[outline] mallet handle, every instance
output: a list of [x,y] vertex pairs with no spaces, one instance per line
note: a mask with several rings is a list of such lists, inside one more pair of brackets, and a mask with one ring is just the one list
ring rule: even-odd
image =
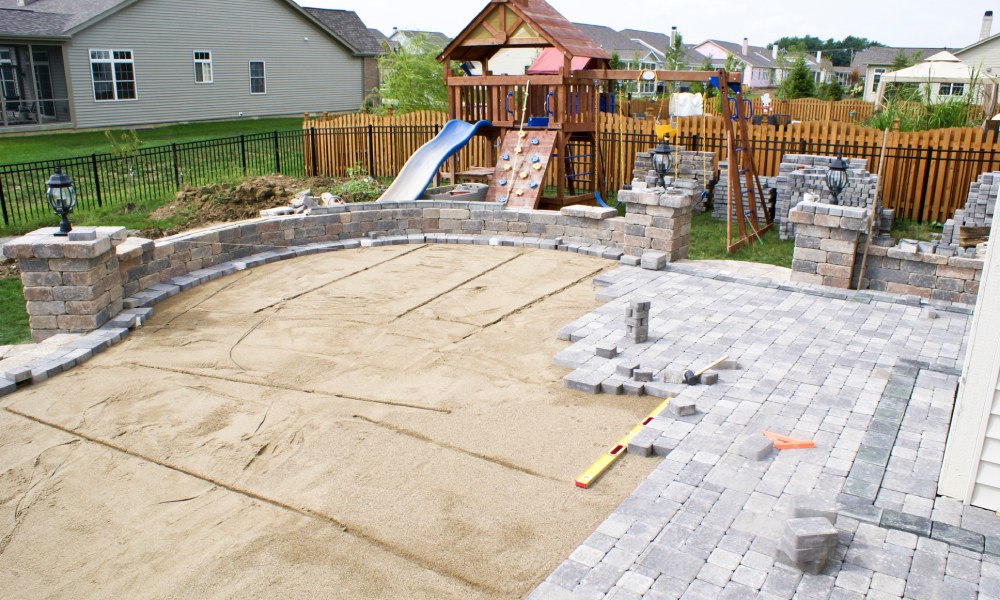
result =
[[695,373],[695,377],[699,377],[709,370],[715,367],[730,358],[728,354],[726,354],[701,370]]

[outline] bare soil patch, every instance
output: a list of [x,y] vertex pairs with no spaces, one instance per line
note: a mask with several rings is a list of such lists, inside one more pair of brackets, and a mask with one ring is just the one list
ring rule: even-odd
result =
[[654,460],[627,456],[591,490],[575,488],[572,480],[657,403],[649,397],[592,396],[566,389],[550,358],[566,345],[554,337],[557,329],[596,306],[591,278],[610,263],[579,255],[526,249],[439,245],[382,247],[309,256],[241,272],[185,292],[157,306],[157,314],[128,340],[73,370],[0,399],[0,524],[0,596],[41,598],[162,597],[499,599],[523,597],[592,532],[652,468]]

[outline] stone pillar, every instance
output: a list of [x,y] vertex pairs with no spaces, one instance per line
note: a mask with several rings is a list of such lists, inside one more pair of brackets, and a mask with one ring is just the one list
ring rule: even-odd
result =
[[649,250],[666,253],[668,263],[687,257],[690,238],[692,208],[696,198],[689,190],[674,188],[645,188],[619,191],[619,199],[624,200],[626,204],[624,250],[627,255],[638,256]]
[[789,220],[796,225],[791,281],[813,283],[846,289],[850,289],[853,269],[859,241],[867,226],[867,209],[858,207],[847,207],[809,201],[803,201],[789,211]]
[[5,257],[17,260],[21,275],[33,339],[37,342],[59,333],[84,333],[95,330],[121,311],[123,304],[123,291],[115,247],[126,239],[126,230],[120,227],[105,227],[91,228],[77,227],[68,236],[54,236],[55,228],[45,228],[11,241],[2,248]]

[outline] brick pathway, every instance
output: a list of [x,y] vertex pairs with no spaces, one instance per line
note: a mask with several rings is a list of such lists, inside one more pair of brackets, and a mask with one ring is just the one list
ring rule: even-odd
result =
[[[967,307],[921,304],[912,298],[844,292],[718,272],[690,263],[660,272],[625,266],[598,278],[605,305],[562,329],[559,336],[575,342],[554,358],[556,363],[571,369],[566,384],[582,389],[663,394],[696,401],[699,413],[691,417],[662,416],[649,425],[649,444],[663,459],[626,456],[624,460],[660,460],[650,476],[528,597],[532,599],[797,598],[1000,598],[1000,517],[935,496],[970,317]],[[803,496],[837,502],[840,543],[835,557],[820,575],[809,575],[774,561],[777,540],[794,498]],[[814,449],[780,451],[759,462],[740,456],[740,442],[764,429],[817,442]],[[727,352],[742,368],[721,371],[718,385],[693,387],[662,383],[662,374],[704,364]],[[634,297],[652,299],[647,344],[624,342],[624,309]],[[620,385],[617,364],[637,365],[654,371],[656,383]],[[595,356],[595,346],[617,342],[621,353],[610,359]]]

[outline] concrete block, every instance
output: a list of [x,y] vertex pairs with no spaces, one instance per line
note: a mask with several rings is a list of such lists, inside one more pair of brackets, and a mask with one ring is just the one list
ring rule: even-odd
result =
[[640,259],[640,264],[641,268],[651,270],[661,270],[666,266],[667,260],[667,254],[660,252],[644,252]]
[[719,374],[712,371],[704,373],[701,377],[701,384],[706,385],[714,385],[718,382],[719,378]]
[[666,456],[676,447],[677,441],[664,435],[660,435],[652,442],[652,450],[654,455],[659,456]]
[[635,454],[639,456],[649,456],[653,454],[653,444],[660,436],[660,432],[656,430],[643,427],[629,442],[627,446],[627,452],[630,454]]
[[639,363],[635,362],[630,362],[627,361],[619,363],[616,367],[616,374],[624,377],[631,378],[635,370],[640,368]]
[[661,377],[664,383],[675,384],[684,384],[684,371],[676,370],[667,370],[662,373]]
[[673,398],[668,405],[667,410],[673,415],[677,417],[689,416],[696,413],[696,405],[694,401],[689,399]]
[[632,375],[635,381],[640,382],[653,382],[653,374],[652,370],[648,369],[635,369]]
[[639,266],[641,261],[640,257],[626,254],[621,256],[620,263],[626,266]]
[[753,435],[745,438],[740,442],[738,450],[739,454],[744,457],[755,461],[759,461],[763,460],[772,454],[773,448],[773,442],[768,438],[762,435]]
[[3,377],[15,383],[22,383],[30,380],[32,372],[30,368],[25,366],[21,366],[7,371],[3,373]]
[[797,496],[793,498],[791,509],[791,517],[796,519],[801,518],[811,518],[820,517],[826,519],[831,525],[835,524],[839,507],[835,502],[820,498],[809,496]]
[[638,396],[645,395],[645,384],[641,382],[638,382],[633,379],[623,381],[622,385],[623,391],[626,395],[631,395]]
[[797,549],[816,548],[823,548],[828,546],[832,540],[836,542],[838,534],[837,530],[826,517],[805,517],[786,520],[782,533],[782,541],[786,543],[788,547]]
[[614,358],[618,353],[618,349],[616,344],[612,342],[599,342],[595,347],[595,352],[596,356],[604,358]]

